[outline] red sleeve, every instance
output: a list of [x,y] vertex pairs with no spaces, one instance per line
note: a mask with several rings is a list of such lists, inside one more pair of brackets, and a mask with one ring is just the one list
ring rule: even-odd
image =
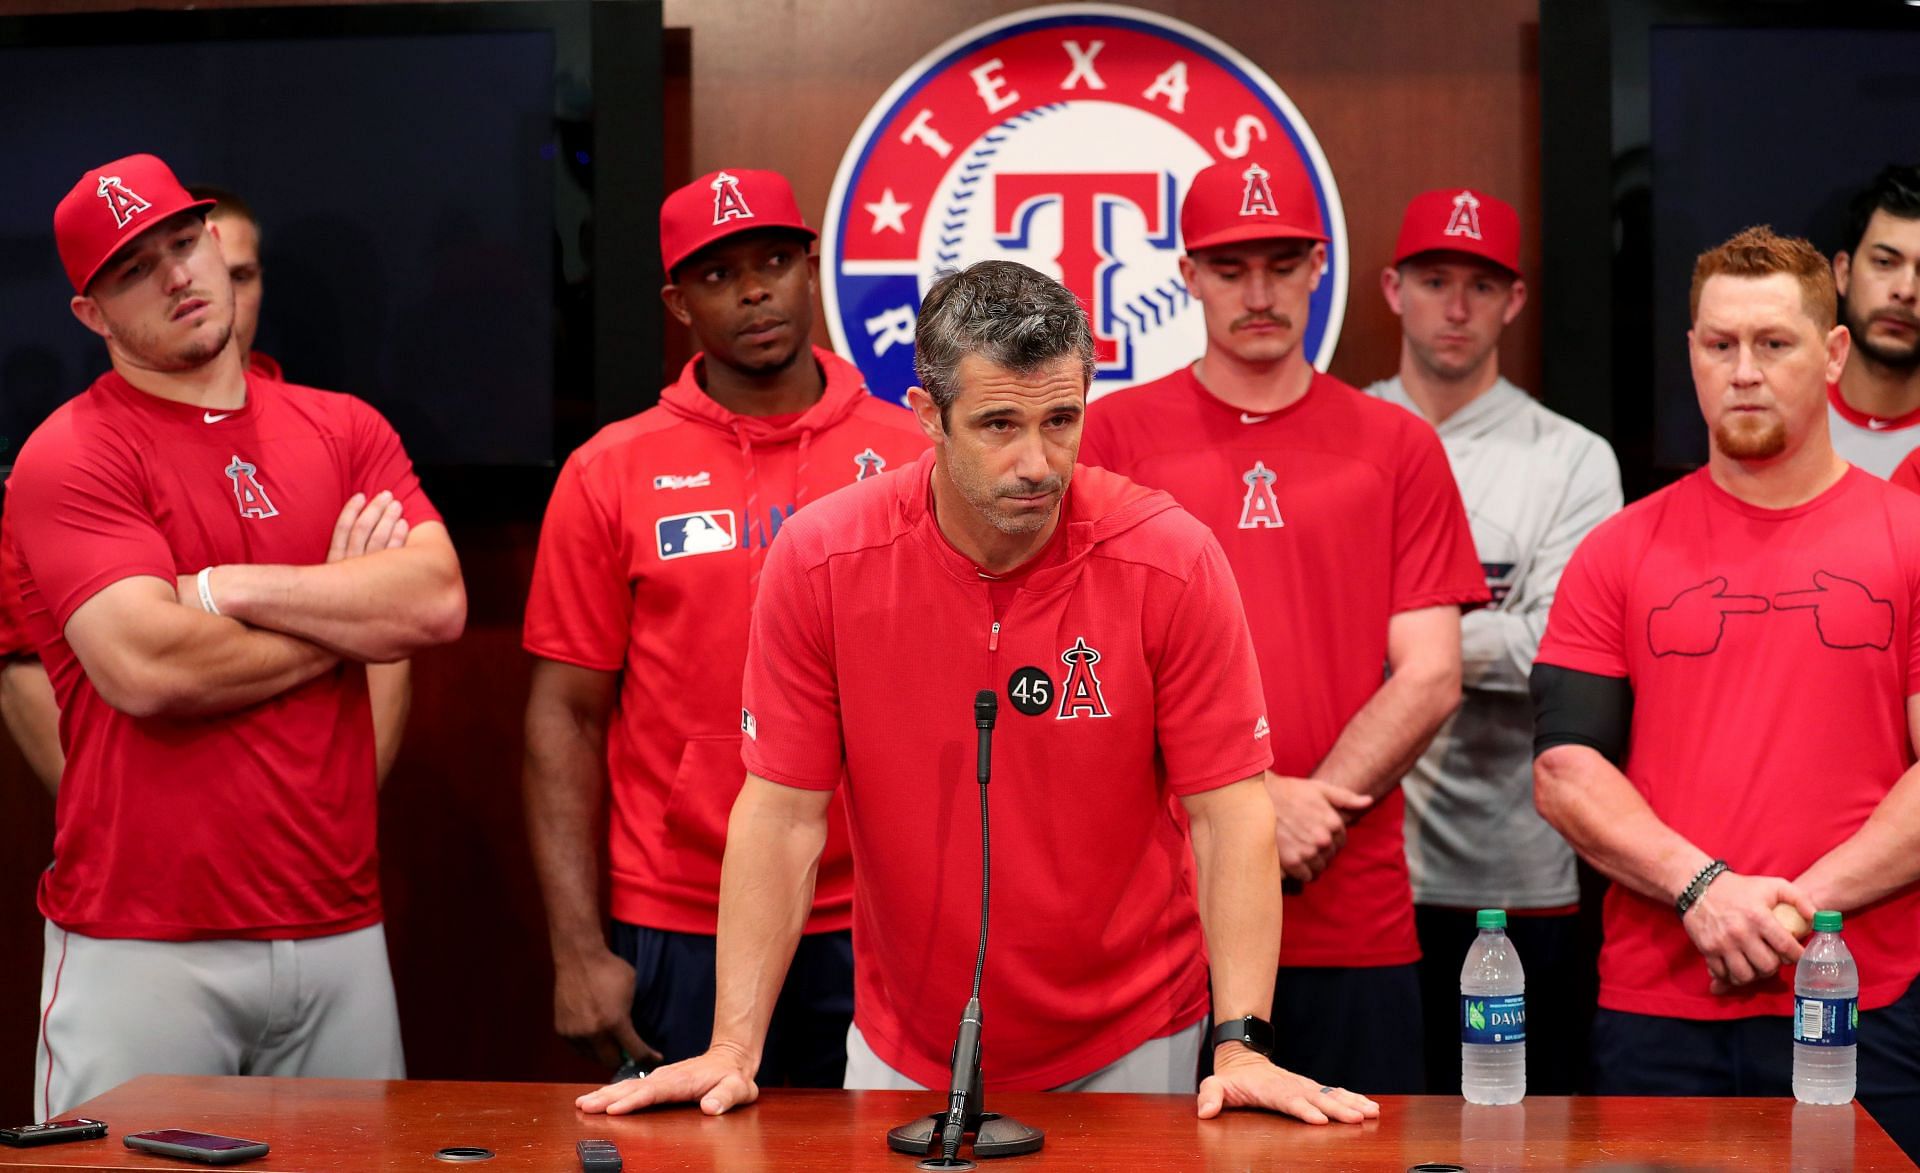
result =
[[1446,604],[1480,605],[1490,600],[1461,497],[1437,433],[1422,425],[1407,429],[1408,440],[1396,469],[1392,611],[1397,613]]
[[622,669],[631,633],[633,594],[627,575],[620,531],[593,498],[577,453],[564,464],[544,515],[524,625],[523,646],[534,655],[604,672]]
[[837,787],[844,773],[844,752],[829,612],[823,593],[825,568],[811,569],[802,548],[812,545],[789,525],[768,551],[753,608],[743,687],[743,761],[749,772],[775,782],[804,789],[829,790]]
[[1176,795],[1196,794],[1259,774],[1271,765],[1272,753],[1261,678],[1238,587],[1219,542],[1209,533],[1185,587],[1175,602],[1154,671],[1156,737],[1165,766],[1168,788]]
[[391,491],[401,503],[408,527],[416,527],[425,522],[442,520],[422,489],[418,477],[397,433],[383,416],[370,405],[356,398],[348,397],[352,413],[353,467],[358,490],[371,497],[384,490]]
[[1889,483],[1920,493],[1920,448],[1905,457],[1889,477]]
[[1605,522],[1580,543],[1560,581],[1536,662],[1609,677],[1629,677],[1626,640],[1626,602],[1622,575],[1623,563],[1615,525]]
[[66,421],[43,428],[25,447],[9,481],[8,512],[12,514],[18,554],[51,616],[55,630],[63,630],[75,610],[105,587],[130,577],[153,576],[172,586],[179,574],[173,553],[145,503],[145,496],[131,455],[112,443],[77,444]]
[[0,511],[0,661],[37,654],[37,649],[25,630],[25,610],[21,592],[22,569],[12,533],[11,510]]

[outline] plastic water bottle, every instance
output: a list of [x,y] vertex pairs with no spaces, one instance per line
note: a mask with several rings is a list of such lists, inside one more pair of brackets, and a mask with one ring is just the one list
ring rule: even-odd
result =
[[1502,909],[1482,909],[1475,914],[1479,935],[1467,954],[1461,973],[1462,1094],[1469,1103],[1485,1105],[1518,1104],[1526,1091],[1525,1041],[1526,1035],[1525,976],[1519,955],[1505,932],[1506,914]]
[[1858,972],[1852,955],[1840,935],[1842,916],[1838,911],[1818,911],[1813,920],[1814,934],[1796,968],[1795,989],[1793,1089],[1797,1101],[1808,1104],[1846,1104],[1855,1097]]

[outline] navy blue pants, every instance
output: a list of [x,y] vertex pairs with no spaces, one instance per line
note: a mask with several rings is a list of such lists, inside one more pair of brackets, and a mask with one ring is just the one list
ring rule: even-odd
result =
[[[1593,1032],[1594,1087],[1600,1094],[1702,1096],[1791,1096],[1792,1034],[1788,1016],[1765,1016],[1706,1022],[1602,1009],[1597,1012]],[[1859,1014],[1857,1100],[1908,1155],[1920,1161],[1920,984],[1917,980],[1894,1004]]]
[[[851,933],[842,931],[802,935],[773,1015],[756,1083],[763,1087],[842,1087],[846,1061],[845,1045],[853,1008]],[[715,1003],[715,937],[672,932],[613,922],[612,950],[633,965],[637,974],[631,1020],[640,1036],[672,1063],[703,1053],[709,1045]]]
[[1276,1034],[1273,1060],[1285,1068],[1328,1084],[1368,1095],[1424,1094],[1424,1065],[1418,1040],[1422,1038],[1422,1009],[1416,965],[1380,967],[1289,967],[1278,970],[1271,1020]]
[[[1510,915],[1506,931],[1521,959],[1527,982],[1527,1091],[1529,1095],[1574,1095],[1586,1091],[1587,1043],[1597,990],[1596,970],[1597,940],[1587,941],[1577,914],[1545,916]],[[1423,958],[1419,964],[1426,1032],[1424,1045],[1427,1094],[1459,1095],[1461,1074],[1459,976],[1464,960],[1478,933],[1474,911],[1416,905],[1416,922]]]

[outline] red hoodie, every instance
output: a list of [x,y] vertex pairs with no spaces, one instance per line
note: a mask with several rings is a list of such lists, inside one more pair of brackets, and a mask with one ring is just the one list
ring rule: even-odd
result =
[[[607,427],[573,453],[559,475],[543,524],[525,623],[524,647],[546,659],[623,674],[607,741],[613,917],[625,922],[667,931],[714,934],[726,820],[745,775],[739,757],[740,694],[753,586],[772,540],[796,509],[858,480],[910,462],[927,443],[909,412],[869,396],[857,368],[827,351],[812,351],[827,380],[823,398],[797,417],[765,418],[736,415],[713,401],[697,384],[698,355],[655,407]],[[850,922],[850,862],[839,813],[821,868],[808,932],[843,930]]]
[[810,790],[843,786],[857,866],[855,1020],[872,1049],[893,1068],[926,1086],[945,1086],[953,1027],[969,995],[980,912],[980,849],[972,701],[981,687],[1000,692],[992,791],[993,921],[983,985],[985,1078],[998,1090],[1042,1090],[1091,1074],[1144,1042],[1193,1025],[1207,1013],[1207,971],[1185,836],[1167,802],[1260,774],[1272,760],[1259,676],[1239,594],[1218,540],[1170,497],[1100,469],[1077,467],[1065,503],[1064,538],[1011,586],[987,580],[942,538],[928,503],[931,453],[909,470],[837,494],[796,518],[770,556],[755,609],[746,680],[745,761],[755,775]]

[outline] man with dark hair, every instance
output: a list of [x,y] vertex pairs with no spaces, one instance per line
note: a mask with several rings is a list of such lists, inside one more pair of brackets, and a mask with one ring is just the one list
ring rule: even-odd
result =
[[[659,214],[667,307],[702,346],[655,408],[608,426],[568,457],[546,511],[525,624],[525,647],[537,657],[527,710],[524,785],[534,854],[550,923],[556,1030],[615,1071],[622,1058],[682,1060],[706,1051],[714,1015],[714,944],[727,813],[741,787],[739,711],[752,599],[771,544],[795,513],[839,488],[909,463],[926,445],[908,412],[872,397],[852,363],[810,344],[818,260],[789,184],[777,173],[742,169],[713,173],[669,195]],[[840,1086],[852,1007],[851,862],[838,806],[792,973],[775,1010],[762,1076],[775,1085]],[[599,813],[609,799],[612,930],[600,908]]]
[[1304,349],[1311,295],[1327,265],[1326,234],[1311,177],[1294,157],[1218,162],[1197,174],[1181,206],[1182,276],[1204,313],[1207,347],[1197,362],[1160,380],[1105,397],[1088,414],[1087,461],[1168,491],[1214,531],[1231,564],[1248,612],[1273,725],[1274,772],[1264,782],[1276,811],[1280,859],[1291,884],[1272,1009],[1281,1061],[1374,1092],[1409,1094],[1424,1090],[1417,936],[1404,845],[1401,779],[1461,698],[1461,610],[1489,597],[1466,517],[1442,446],[1430,425],[1314,369]]
[[375,745],[364,663],[393,661],[459,636],[466,602],[454,549],[391,426],[359,399],[248,375],[232,342],[233,295],[226,265],[195,201],[159,158],[136,154],[87,171],[54,211],[54,232],[76,319],[102,339],[113,368],[45,421],[22,446],[9,486],[28,622],[59,700],[67,759],[56,814],[54,862],[40,880],[39,906],[46,918],[41,1035],[36,1051],[36,1111],[50,1115],[143,1072],[402,1078],[405,1072],[382,921],[376,841]]
[[1845,913],[1845,937],[1859,964],[1859,1099],[1910,1153],[1920,1153],[1920,855],[1912,848],[1920,823],[1920,498],[1848,466],[1828,441],[1824,391],[1848,360],[1849,334],[1835,324],[1835,291],[1827,261],[1805,241],[1751,228],[1699,257],[1694,273],[1688,343],[1696,394],[1712,440],[1708,466],[1602,522],[1579,547],[1563,577],[1531,680],[1536,712],[1535,798],[1541,812],[1613,885],[1607,896],[1593,1052],[1597,1091],[1616,1094],[1789,1095],[1794,1028],[1791,971],[1803,948],[1777,917],[1783,904],[1807,920],[1819,909]]
[[[1270,1107],[1315,1123],[1376,1115],[1372,1101],[1274,1066],[1265,1014],[1279,937],[1279,873],[1263,779],[1269,732],[1243,611],[1220,545],[1169,497],[1075,462],[1093,360],[1092,337],[1082,308],[1061,284],[1015,263],[987,261],[938,280],[918,318],[913,409],[933,449],[907,470],[849,488],[797,515],[769,556],[754,614],[742,715],[748,779],[731,815],[722,880],[714,1041],[704,1056],[580,1097],[583,1110],[624,1112],[672,1100],[695,1100],[711,1115],[752,1100],[766,1022],[803,921],[834,793],[844,790],[855,857],[856,1008],[848,1040],[848,1087],[945,1087],[953,1028],[968,997],[979,925],[981,832],[955,788],[971,782],[974,694],[985,686],[1003,697],[994,760],[993,868],[999,893],[984,977],[984,1073],[992,1090],[1191,1090],[1199,1050],[1212,1037],[1216,1072],[1197,1093],[1202,1118],[1228,1107]],[[1191,874],[1187,840],[1166,806],[1176,796],[1191,822]],[[1208,957],[1217,1030],[1208,1032]]]
[[187,189],[196,200],[213,200],[207,219],[221,245],[222,254],[227,263],[235,297],[234,339],[249,370],[276,379],[283,377],[279,362],[254,348],[264,291],[264,268],[261,256],[262,234],[259,221],[250,205],[235,192],[210,184],[192,184]]
[[1920,442],[1920,252],[1920,166],[1896,165],[1885,168],[1851,200],[1846,240],[1832,258],[1832,272],[1841,303],[1841,321],[1851,334],[1852,346],[1846,366],[1829,391],[1832,445],[1842,458],[1884,479]]

